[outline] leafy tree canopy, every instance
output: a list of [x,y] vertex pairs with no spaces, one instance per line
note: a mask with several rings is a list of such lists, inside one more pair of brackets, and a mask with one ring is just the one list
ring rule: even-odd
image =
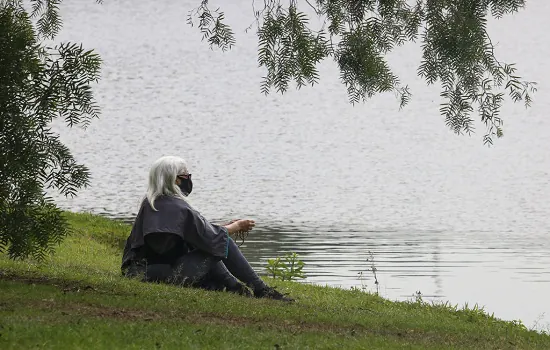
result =
[[[40,260],[56,246],[69,232],[69,228],[60,211],[43,190],[53,188],[68,196],[75,195],[78,189],[88,184],[89,173],[86,167],[76,162],[69,149],[61,143],[58,135],[51,130],[50,125],[54,119],[63,119],[68,126],[86,126],[94,118],[98,117],[99,111],[92,94],[91,84],[98,80],[101,60],[96,54],[73,43],[63,43],[52,47],[43,45],[43,39],[53,39],[62,25],[57,11],[61,0],[30,0],[32,10],[27,11],[21,0],[0,0],[0,143],[2,147],[0,155],[0,252],[7,252],[11,258],[25,258],[31,256]],[[31,19],[36,19],[36,28],[32,23]]]
[[[390,69],[385,57],[389,52],[409,41],[420,42],[423,54],[417,72],[429,84],[440,83],[442,87],[440,111],[448,127],[458,134],[471,134],[474,130],[473,114],[477,113],[487,128],[483,143],[492,144],[494,135],[500,138],[503,134],[500,110],[506,94],[515,102],[522,101],[528,107],[532,101],[531,94],[536,91],[536,83],[522,80],[517,74],[515,66],[500,61],[495,57],[493,44],[487,30],[487,17],[492,16],[498,18],[521,9],[526,5],[524,0],[291,0],[252,0],[253,15],[259,41],[258,64],[266,70],[260,90],[266,94],[273,90],[284,93],[292,82],[299,88],[307,84],[313,85],[319,82],[318,63],[325,59],[333,59],[339,67],[341,81],[346,87],[351,104],[364,101],[378,93],[393,92],[397,94],[401,108],[411,99],[411,92]],[[210,10],[209,0],[202,0],[199,6],[190,12],[188,20],[191,25],[197,25],[210,46],[228,50],[235,44],[234,32],[225,22],[224,14],[220,9]],[[306,11],[317,16],[323,24],[321,28],[312,28]]]

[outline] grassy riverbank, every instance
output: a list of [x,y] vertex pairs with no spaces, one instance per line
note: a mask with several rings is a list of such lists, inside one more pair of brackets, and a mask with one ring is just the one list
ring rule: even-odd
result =
[[275,301],[250,299],[230,294],[144,283],[120,277],[119,267],[122,245],[129,232],[128,225],[91,215],[67,213],[75,232],[58,249],[56,255],[42,264],[9,261],[5,256],[0,256],[0,349],[44,348],[119,349],[125,348],[166,349],[205,348],[268,349],[324,348],[413,349],[469,348],[474,349],[550,349],[550,336],[527,330],[523,326],[495,319],[475,310],[460,310],[414,302],[392,302],[367,293],[276,281],[270,282],[297,299],[296,303],[290,305]]

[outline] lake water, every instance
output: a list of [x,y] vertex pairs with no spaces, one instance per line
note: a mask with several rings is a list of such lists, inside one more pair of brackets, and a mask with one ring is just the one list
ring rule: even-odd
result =
[[390,63],[413,93],[413,101],[401,112],[393,94],[378,96],[365,104],[350,105],[334,64],[328,61],[321,66],[322,84],[283,95],[261,95],[259,88],[263,71],[257,67],[256,54],[257,45],[254,33],[244,31],[252,22],[251,1],[236,1],[222,6],[237,35],[237,46],[230,52],[211,51],[200,39],[200,32],[186,24],[187,14],[199,1],[154,1],[106,0],[102,6],[90,1],[68,1],[62,8],[66,26],[59,39],[81,42],[100,53],[104,60],[103,78],[95,91],[103,113],[86,131],[58,128],[79,161],[88,165],[93,173],[92,185],[73,199],[56,198],[62,207],[131,220],[144,193],[149,165],[158,157],[169,154],[182,156],[189,162],[195,185],[191,202],[212,220],[251,217],[259,224],[242,248],[255,267],[264,267],[267,259],[292,251],[299,253],[307,264],[307,282],[346,287],[363,286],[372,291],[376,290],[368,259],[373,254],[381,296],[404,301],[420,290],[424,298],[481,305],[503,319],[520,319],[527,325],[545,329],[550,323],[550,147],[548,109],[550,105],[550,45],[546,36],[550,1],[528,1],[529,7],[517,15],[491,22],[490,28],[499,58],[517,63],[522,75],[540,83],[532,109],[508,103],[503,110],[506,136],[489,149],[482,144],[483,125],[473,137],[452,135],[439,114],[438,87],[428,87],[414,75],[421,57],[418,45],[410,44],[391,54]]

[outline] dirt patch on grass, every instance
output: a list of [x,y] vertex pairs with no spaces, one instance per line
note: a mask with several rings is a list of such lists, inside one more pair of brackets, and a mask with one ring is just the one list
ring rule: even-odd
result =
[[0,271],[0,280],[5,280],[23,283],[28,284],[36,284],[47,285],[60,286],[70,288],[81,288],[93,289],[93,287],[77,281],[70,281],[59,279],[52,278],[44,276],[22,276],[10,274]]
[[122,322],[151,322],[180,321],[196,326],[213,325],[233,327],[252,327],[260,332],[266,330],[295,335],[303,333],[324,333],[342,336],[360,337],[367,335],[373,335],[399,339],[403,341],[422,344],[453,343],[451,339],[444,334],[415,332],[414,330],[405,330],[398,332],[381,329],[368,329],[361,325],[339,325],[290,320],[270,319],[261,319],[240,316],[198,312],[183,314],[177,311],[166,311],[162,312],[116,307],[85,302],[63,301],[51,298],[39,300],[35,299],[27,301],[23,304],[11,305],[11,312],[16,313],[18,308],[31,309],[42,312],[51,313],[51,316],[43,321],[48,323],[78,322],[82,319],[116,320]]
[[128,309],[107,307],[100,305],[94,305],[79,303],[64,303],[59,310],[66,315],[79,315],[91,317],[108,318],[126,321],[148,321],[159,320],[164,317],[159,313],[133,309]]
[[89,291],[100,294],[121,295],[131,295],[128,293],[122,293],[118,291],[99,289],[83,281],[73,281],[43,276],[31,276],[33,275],[22,276],[10,274],[0,271],[0,280],[10,281],[28,284],[47,285],[59,288],[64,293],[75,292],[73,293]]
[[200,325],[201,324],[209,324],[233,326],[237,327],[250,326],[254,326],[260,329],[276,329],[287,332],[297,333],[305,331],[339,333],[344,333],[349,334],[361,330],[365,331],[362,326],[352,327],[342,327],[328,324],[308,323],[302,321],[298,322],[290,320],[272,320],[258,319],[240,316],[209,313],[196,312],[184,314],[175,310],[162,312],[125,308],[114,307],[106,305],[101,305],[84,302],[62,301],[51,298],[49,299],[35,300],[29,300],[23,305],[17,306],[43,311],[49,311],[53,310],[65,316],[70,316],[106,318],[124,321],[164,321],[173,320]]

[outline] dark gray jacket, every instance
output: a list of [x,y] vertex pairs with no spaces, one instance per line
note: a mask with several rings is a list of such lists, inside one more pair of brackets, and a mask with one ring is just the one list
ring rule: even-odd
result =
[[[199,212],[194,209],[184,200],[170,196],[160,196],[154,202],[157,212],[151,208],[147,199],[143,201],[125,246],[122,261],[122,272],[132,263],[143,259],[144,246],[147,235],[154,233],[172,234],[181,238],[186,243],[194,248],[201,250],[217,257],[227,258],[229,237],[226,228],[208,222]],[[169,248],[155,247],[161,251]],[[170,245],[172,243],[167,241],[166,244]],[[165,242],[160,242],[161,247]]]

